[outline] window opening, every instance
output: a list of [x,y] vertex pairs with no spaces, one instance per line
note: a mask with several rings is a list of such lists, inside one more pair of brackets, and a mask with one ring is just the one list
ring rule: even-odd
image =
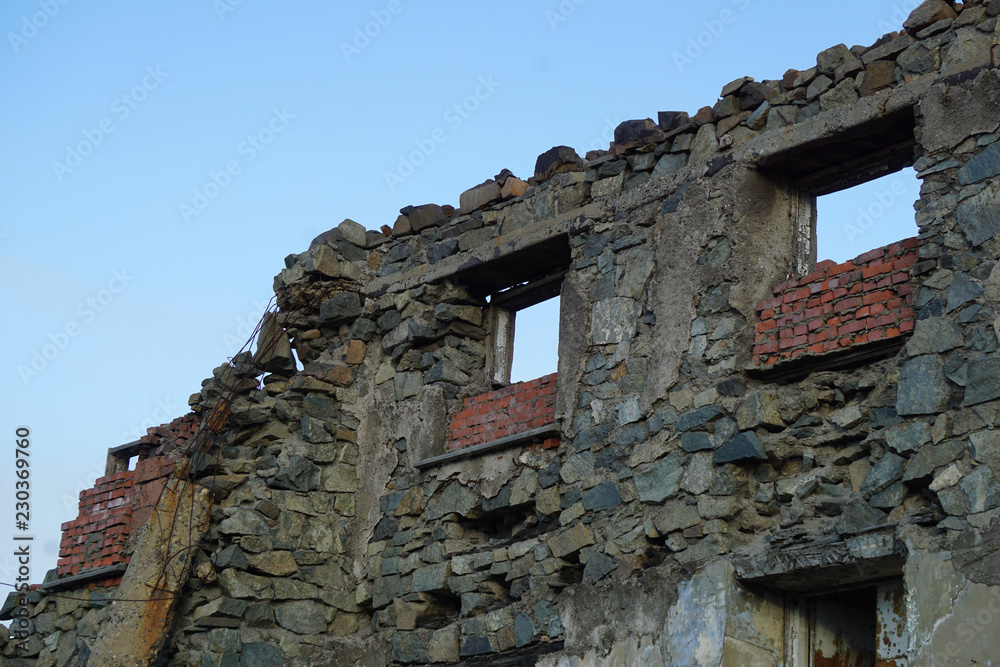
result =
[[920,183],[913,168],[909,167],[893,173],[843,190],[817,197],[817,257],[821,260],[829,259],[841,264],[866,252],[917,235],[913,204],[919,197]]
[[516,341],[512,347],[512,364],[510,376],[510,382],[518,382],[530,380],[556,372],[558,363],[559,317],[560,300],[558,296],[516,312]]

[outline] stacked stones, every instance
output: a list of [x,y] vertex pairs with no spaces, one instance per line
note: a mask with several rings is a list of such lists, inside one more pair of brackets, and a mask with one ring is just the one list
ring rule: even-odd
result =
[[[623,655],[650,665],[695,664],[688,645],[704,638],[691,573],[720,558],[740,557],[759,570],[770,550],[823,542],[835,554],[846,541],[876,532],[890,553],[909,552],[907,578],[942,577],[946,613],[961,617],[957,591],[1000,586],[997,572],[970,547],[990,538],[1000,516],[1000,365],[997,361],[1000,291],[1000,141],[997,74],[974,68],[992,62],[1000,0],[959,7],[931,0],[911,15],[904,34],[890,35],[867,49],[835,47],[819,55],[815,69],[787,74],[781,82],[739,80],[724,87],[722,101],[692,118],[675,112],[619,126],[612,151],[582,158],[564,146],[541,155],[528,182],[505,172],[461,195],[460,210],[430,205],[404,208],[394,226],[374,233],[349,220],[317,239],[306,253],[290,256],[274,284],[282,311],[266,325],[274,347],[221,366],[191,403],[207,419],[234,390],[218,454],[196,473],[215,490],[212,529],[200,548],[167,653],[176,665],[418,664],[539,658],[539,664],[604,665]],[[860,368],[820,372],[783,386],[747,374],[758,304],[792,272],[792,230],[776,229],[750,156],[773,148],[774,129],[794,124],[818,135],[835,125],[832,110],[866,97],[883,106],[897,97],[919,98],[919,257],[912,269],[917,324],[903,351]],[[557,235],[568,236],[572,262],[562,288],[562,337],[557,410],[563,431],[558,449],[518,448],[418,471],[413,464],[445,450],[449,417],[486,389],[483,301],[451,279],[460,270]],[[77,628],[73,641],[36,639],[40,664],[65,664],[100,621],[100,609],[43,600],[32,610],[38,628]],[[267,364],[263,387],[239,368]],[[914,637],[913,656],[927,658],[931,640]]]

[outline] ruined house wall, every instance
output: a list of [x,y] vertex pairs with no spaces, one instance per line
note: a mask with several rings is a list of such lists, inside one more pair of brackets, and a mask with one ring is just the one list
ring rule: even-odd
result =
[[[462,194],[460,210],[428,205],[405,209],[389,235],[368,232],[349,220],[290,257],[274,284],[282,314],[268,326],[286,333],[305,369],[295,372],[285,356],[268,355],[263,383],[228,380],[219,369],[191,401],[199,415],[216,414],[226,391],[237,392],[204,479],[216,491],[211,526],[197,553],[166,652],[175,665],[445,664],[654,665],[790,664],[812,649],[829,659],[852,630],[830,625],[830,644],[802,645],[795,623],[809,625],[808,596],[878,581],[870,616],[881,628],[878,657],[904,664],[964,664],[999,654],[996,633],[983,630],[1000,609],[996,526],[1000,511],[1000,364],[997,360],[1000,208],[1000,76],[994,68],[1000,2],[987,5],[927,3],[909,19],[906,33],[887,36],[868,49],[831,48],[806,72],[789,71],[782,81],[735,81],[712,109],[622,124],[612,153],[582,159],[564,148],[545,153],[529,183],[506,174]],[[900,246],[896,299],[911,298],[917,321],[903,348],[819,369],[760,357],[760,305],[820,279],[805,188],[795,174],[845,146],[857,153],[871,137],[901,130],[911,136],[903,157],[922,178],[918,240]],[[561,282],[560,355],[554,406],[560,444],[547,448],[542,434],[487,453],[423,463],[449,452],[449,424],[494,387],[489,293],[554,276]],[[49,647],[38,642],[38,664],[51,664],[93,635],[94,610],[47,600],[33,609],[67,631]],[[872,350],[870,338],[851,337],[847,352]]]

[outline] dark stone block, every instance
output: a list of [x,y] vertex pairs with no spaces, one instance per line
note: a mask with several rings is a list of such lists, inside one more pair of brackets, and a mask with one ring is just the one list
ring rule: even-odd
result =
[[320,310],[320,323],[324,326],[333,326],[354,319],[362,314],[362,307],[360,296],[354,292],[340,292],[322,303]]
[[535,633],[535,629],[528,616],[522,612],[518,612],[515,617],[514,628],[515,646],[519,648],[529,644],[533,641]]
[[583,503],[586,510],[591,511],[599,511],[609,509],[617,506],[622,503],[622,498],[616,486],[613,482],[606,482],[583,492]]
[[467,637],[461,649],[460,654],[461,657],[468,657],[487,654],[494,651],[487,636],[473,635]]
[[681,436],[682,449],[687,452],[693,452],[711,450],[714,446],[711,437],[708,433],[700,432],[685,432]]
[[716,405],[701,408],[682,414],[678,419],[676,423],[676,430],[681,432],[704,428],[711,421],[723,415],[723,407]]
[[583,575],[584,581],[595,582],[601,580],[617,568],[617,560],[608,556],[602,552],[595,552],[585,566]]
[[762,461],[767,459],[763,446],[753,431],[749,431],[738,434],[723,445],[716,451],[713,457],[713,461],[718,464],[750,460]]
[[284,658],[282,650],[279,647],[272,644],[261,642],[249,642],[243,644],[241,654],[240,663],[240,667],[282,667],[284,664]]
[[969,406],[992,400],[1000,397],[1000,358],[994,357],[985,357],[969,361],[968,372],[968,377],[965,394],[964,405]]

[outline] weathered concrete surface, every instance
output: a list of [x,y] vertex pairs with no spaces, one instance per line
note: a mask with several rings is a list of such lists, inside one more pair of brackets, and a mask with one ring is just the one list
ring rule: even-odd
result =
[[192,550],[207,532],[211,499],[210,490],[175,477],[167,483],[142,533],[135,538],[137,546],[99,635],[90,650],[90,664],[111,667],[143,667],[154,664],[171,628],[174,613],[192,564]]

